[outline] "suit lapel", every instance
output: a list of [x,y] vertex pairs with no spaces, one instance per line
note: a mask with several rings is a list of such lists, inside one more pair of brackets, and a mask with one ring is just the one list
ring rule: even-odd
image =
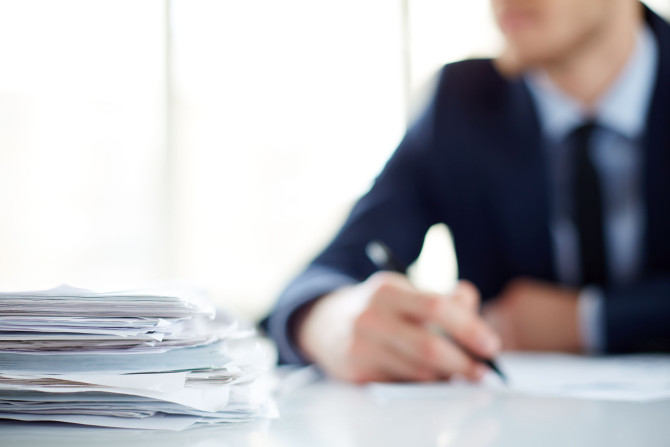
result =
[[500,98],[498,114],[500,118],[498,131],[491,134],[503,137],[490,142],[492,148],[496,148],[492,164],[490,164],[493,194],[496,199],[493,205],[501,221],[501,232],[499,236],[503,248],[502,253],[509,254],[507,269],[510,277],[523,275],[545,280],[555,280],[556,276],[549,223],[550,219],[550,200],[546,153],[543,149],[541,134],[535,106],[525,83],[520,79],[511,80],[505,95]]

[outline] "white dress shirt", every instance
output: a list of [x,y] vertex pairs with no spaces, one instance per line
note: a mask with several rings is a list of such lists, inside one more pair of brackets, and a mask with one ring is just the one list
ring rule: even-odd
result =
[[[560,90],[543,71],[532,71],[525,74],[524,78],[536,103],[546,151],[548,155],[551,191],[551,220],[550,225],[558,277],[562,284],[577,286],[581,280],[579,244],[575,228],[570,218],[572,199],[570,191],[571,176],[570,148],[566,141],[571,132],[588,120],[595,120],[599,125],[593,135],[591,156],[600,178],[603,196],[604,234],[608,258],[609,277],[613,279],[613,285],[624,284],[635,279],[641,266],[643,235],[645,221],[642,171],[643,153],[643,141],[647,117],[657,73],[658,57],[657,43],[650,28],[640,28],[634,50],[618,78],[595,106],[590,109]],[[580,295],[578,307],[582,340],[587,351],[598,352],[604,347],[603,294],[597,287],[585,287]]]

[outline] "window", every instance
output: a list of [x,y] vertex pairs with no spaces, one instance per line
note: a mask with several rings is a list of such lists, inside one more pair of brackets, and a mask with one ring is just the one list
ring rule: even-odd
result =
[[[172,277],[206,287],[221,302],[255,318],[267,309],[282,287],[333,234],[355,200],[368,186],[404,133],[410,101],[443,63],[466,57],[493,54],[501,44],[490,18],[487,0],[342,0],[338,1],[276,0],[95,0],[0,0],[0,202],[0,288],[50,287],[62,282],[93,288],[118,288]],[[670,14],[669,0],[648,1],[657,10]]]

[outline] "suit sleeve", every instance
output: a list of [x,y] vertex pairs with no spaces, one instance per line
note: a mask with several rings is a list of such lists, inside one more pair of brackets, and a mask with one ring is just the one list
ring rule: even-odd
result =
[[670,276],[656,279],[650,279],[625,287],[605,290],[603,309],[604,313],[603,317],[605,337],[605,351],[611,353],[643,352],[647,351],[670,352]]
[[389,246],[404,265],[409,265],[419,254],[426,231],[435,222],[434,207],[431,201],[431,177],[430,166],[434,165],[433,130],[435,120],[436,100],[433,101],[415,123],[410,127],[402,141],[368,192],[356,203],[338,234],[321,254],[284,290],[271,313],[261,324],[278,345],[280,363],[306,363],[292,339],[292,320],[298,309],[318,298],[337,289],[363,281],[377,270],[365,255],[365,244],[374,239],[381,240]]

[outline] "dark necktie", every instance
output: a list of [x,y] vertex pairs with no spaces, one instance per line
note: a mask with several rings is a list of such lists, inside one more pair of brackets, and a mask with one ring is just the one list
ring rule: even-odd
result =
[[581,259],[582,285],[591,284],[604,285],[607,281],[606,252],[605,247],[602,198],[599,177],[591,158],[590,148],[593,132],[596,128],[596,123],[588,122],[575,130],[572,136],[574,152],[574,182],[573,186],[574,202],[574,223],[577,229]]

